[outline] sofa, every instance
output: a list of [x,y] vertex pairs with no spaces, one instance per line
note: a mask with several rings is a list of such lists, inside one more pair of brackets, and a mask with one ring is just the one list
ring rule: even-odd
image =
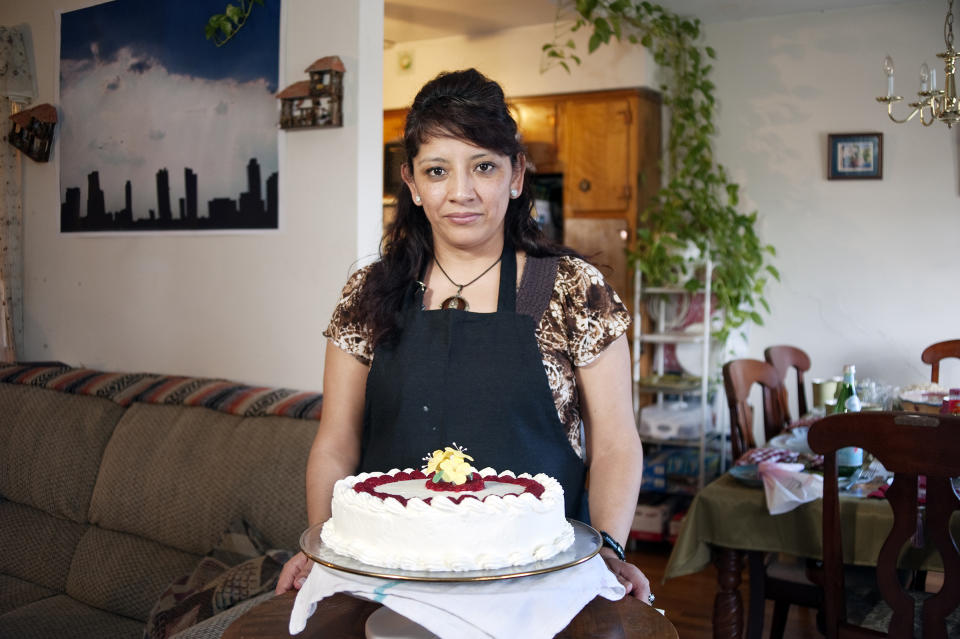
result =
[[242,611],[271,596],[280,565],[295,550],[306,523],[304,476],[307,457],[318,423],[323,398],[318,394],[279,388],[253,387],[221,380],[97,371],[54,363],[0,365],[0,638],[96,637],[217,637]]

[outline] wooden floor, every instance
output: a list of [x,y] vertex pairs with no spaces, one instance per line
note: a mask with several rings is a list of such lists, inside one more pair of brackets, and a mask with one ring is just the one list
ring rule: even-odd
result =
[[[716,571],[712,566],[696,574],[672,579],[663,584],[662,579],[671,547],[667,544],[644,543],[638,545],[628,553],[628,560],[640,567],[650,579],[656,599],[655,606],[664,609],[667,617],[677,629],[680,639],[712,639],[711,615],[714,596],[717,590]],[[818,639],[824,637],[816,629],[815,610],[792,606],[789,612],[784,639]],[[769,637],[769,626],[772,615],[772,602],[767,602],[763,638]],[[741,593],[744,601],[745,615],[748,601],[749,586],[745,569]]]

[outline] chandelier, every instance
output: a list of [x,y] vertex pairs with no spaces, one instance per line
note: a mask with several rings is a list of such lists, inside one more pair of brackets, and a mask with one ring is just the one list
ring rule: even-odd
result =
[[899,119],[893,115],[893,105],[905,98],[894,94],[894,66],[892,58],[888,55],[884,58],[883,69],[887,79],[887,95],[875,98],[878,102],[886,103],[889,118],[899,124],[911,120],[920,113],[920,120],[924,126],[929,126],[936,121],[945,122],[949,129],[955,123],[960,122],[960,102],[957,95],[955,76],[955,61],[960,55],[953,47],[953,0],[948,0],[948,4],[944,27],[945,52],[935,54],[945,62],[945,85],[944,90],[937,89],[936,69],[931,70],[925,62],[921,65],[919,100],[908,104],[913,109],[906,117]]

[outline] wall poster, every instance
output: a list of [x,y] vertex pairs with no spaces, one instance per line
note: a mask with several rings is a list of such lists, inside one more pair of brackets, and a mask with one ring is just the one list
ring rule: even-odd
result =
[[277,99],[281,0],[274,0],[255,6],[246,24],[221,48],[205,38],[205,28],[211,15],[225,12],[226,0],[118,0],[60,14],[60,105],[62,122],[59,145],[61,233],[257,230],[279,228],[278,198]]

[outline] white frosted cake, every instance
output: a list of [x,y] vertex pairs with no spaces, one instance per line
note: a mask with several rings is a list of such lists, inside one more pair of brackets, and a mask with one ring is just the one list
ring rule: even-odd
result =
[[464,473],[469,480],[453,483],[440,480],[444,472],[428,465],[428,471],[395,469],[385,473],[365,473],[340,480],[334,486],[331,517],[323,526],[320,539],[335,552],[375,566],[421,571],[460,571],[490,569],[521,565],[550,558],[571,546],[574,540],[573,528],[565,517],[563,490],[558,481],[544,474],[515,476],[510,470],[499,473],[489,468]]

